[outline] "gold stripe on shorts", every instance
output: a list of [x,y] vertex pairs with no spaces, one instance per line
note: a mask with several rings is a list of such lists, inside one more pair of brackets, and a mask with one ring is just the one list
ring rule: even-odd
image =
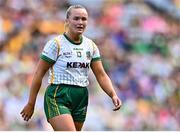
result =
[[59,87],[59,85],[58,85],[55,90],[54,96],[54,100],[56,108],[56,112],[59,114],[60,114],[58,106],[55,98],[57,93],[57,91]]

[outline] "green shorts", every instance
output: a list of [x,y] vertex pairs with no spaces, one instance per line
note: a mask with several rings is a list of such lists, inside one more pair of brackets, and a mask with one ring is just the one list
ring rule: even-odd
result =
[[71,114],[73,118],[73,120],[79,122],[83,122],[85,121],[88,103],[88,91],[86,87],[82,87],[70,85],[61,84],[59,85],[52,84],[48,86],[45,93],[44,102],[44,108],[47,119],[47,120],[53,117],[63,114]]

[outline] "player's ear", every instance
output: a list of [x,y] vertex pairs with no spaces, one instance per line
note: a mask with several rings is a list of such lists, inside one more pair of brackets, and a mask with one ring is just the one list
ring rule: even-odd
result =
[[65,25],[68,25],[69,24],[68,19],[67,17],[65,20]]
[[68,27],[68,20],[66,18],[64,25],[64,26],[65,31]]

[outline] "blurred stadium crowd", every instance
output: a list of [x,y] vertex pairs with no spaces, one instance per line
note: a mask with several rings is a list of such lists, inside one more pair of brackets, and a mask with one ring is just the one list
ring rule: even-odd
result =
[[49,38],[56,34],[64,32],[64,26],[65,12],[69,5],[76,4],[82,4],[88,9],[89,15],[89,22],[85,35],[93,39],[99,47],[104,67],[106,71],[112,80],[115,89],[123,102],[121,110],[117,112],[113,112],[110,98],[103,93],[91,71],[89,76],[90,82],[89,89],[90,103],[88,110],[87,118],[83,130],[180,130],[180,36],[180,0],[84,0],[0,0],[0,92],[0,130],[53,130],[46,121],[43,109],[43,97],[44,91],[47,85],[47,74],[44,79],[42,85],[36,104],[35,112],[30,122],[27,123],[22,120],[19,113],[27,101],[29,88],[34,70],[40,54],[43,47]]

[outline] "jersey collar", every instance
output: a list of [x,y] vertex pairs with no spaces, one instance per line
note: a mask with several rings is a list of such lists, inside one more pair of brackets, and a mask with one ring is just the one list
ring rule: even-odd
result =
[[64,37],[71,43],[76,45],[80,45],[82,43],[83,39],[83,37],[80,38],[80,42],[78,43],[77,43],[72,40],[64,33],[63,32]]

